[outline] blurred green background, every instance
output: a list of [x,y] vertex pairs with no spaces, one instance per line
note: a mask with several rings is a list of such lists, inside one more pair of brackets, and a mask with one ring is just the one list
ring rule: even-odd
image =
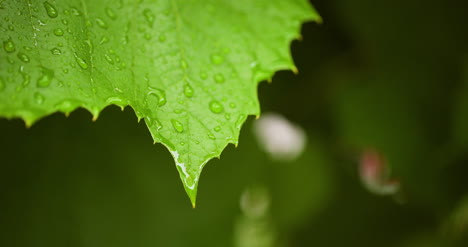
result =
[[[108,107],[94,124],[88,112],[80,109],[67,118],[61,114],[55,114],[40,121],[30,129],[26,129],[21,121],[0,119],[0,246],[81,246],[85,247],[118,246],[233,246],[238,247],[341,246],[468,246],[468,2],[453,0],[444,1],[362,0],[314,0],[314,4],[324,19],[323,25],[308,23],[303,26],[303,40],[293,42],[291,50],[300,73],[280,72],[273,78],[273,84],[262,83],[259,87],[259,96],[263,112],[277,112],[304,128],[308,139],[304,153],[296,160],[288,162],[273,161],[259,146],[253,134],[252,125],[255,120],[251,117],[243,127],[238,148],[229,145],[219,160],[213,160],[206,166],[200,182],[197,208],[192,210],[170,155],[161,145],[154,145],[144,123],[138,123],[132,110],[127,107],[123,113],[116,107]],[[386,160],[392,171],[391,177],[399,180],[401,188],[394,196],[381,196],[373,194],[362,185],[358,171],[360,154],[367,148],[377,150]]]

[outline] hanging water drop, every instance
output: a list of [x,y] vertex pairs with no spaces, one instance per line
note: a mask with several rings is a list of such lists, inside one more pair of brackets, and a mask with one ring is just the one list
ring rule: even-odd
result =
[[158,101],[158,106],[162,106],[166,104],[167,102],[165,91],[156,88],[148,87],[149,93],[148,91],[148,95],[151,95],[157,97]]
[[191,97],[193,96],[194,92],[193,88],[188,84],[187,83],[184,87],[184,92],[185,96],[190,98]]
[[8,40],[3,42],[3,46],[5,51],[9,53],[11,53],[15,51],[16,50],[15,45],[11,39]]
[[174,119],[172,119],[171,122],[174,128],[177,132],[182,133],[184,131],[184,127],[183,127],[182,123]]
[[44,6],[48,16],[52,18],[56,18],[58,16],[58,12],[54,6],[48,2],[47,1],[43,4]]
[[224,108],[223,107],[219,102],[214,100],[209,103],[209,107],[212,112],[215,113],[220,113],[222,112]]

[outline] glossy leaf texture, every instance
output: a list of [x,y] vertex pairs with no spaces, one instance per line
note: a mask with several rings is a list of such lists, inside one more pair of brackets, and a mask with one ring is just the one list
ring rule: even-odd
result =
[[144,119],[155,142],[159,142],[166,146],[172,154],[186,191],[194,206],[200,174],[205,164],[213,157],[218,157],[228,143],[237,144],[240,127],[249,115],[258,115],[257,83],[272,76],[274,71],[282,69],[295,69],[289,50],[290,41],[299,37],[301,22],[321,19],[306,0],[242,0],[238,1],[222,0],[205,1],[185,0],[155,0],[125,1],[95,0],[41,1],[28,0],[24,1],[2,1],[0,7],[0,24],[2,48],[0,55],[0,116],[10,118],[22,117],[28,126],[45,116],[58,111],[68,114],[80,106],[89,110],[95,120],[104,107],[112,104],[122,107],[131,106],[139,119]]

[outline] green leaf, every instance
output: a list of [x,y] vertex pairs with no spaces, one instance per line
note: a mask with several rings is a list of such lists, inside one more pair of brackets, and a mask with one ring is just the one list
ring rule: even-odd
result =
[[200,174],[207,161],[219,155],[228,143],[237,144],[240,127],[249,115],[258,115],[257,82],[270,78],[275,71],[281,69],[295,69],[289,51],[289,45],[292,39],[297,38],[301,22],[320,18],[306,0],[255,0],[222,0],[204,1],[186,0],[158,1],[154,0],[126,1],[96,0],[40,1],[29,0],[25,1],[0,1],[2,51],[0,55],[0,115],[9,118],[21,117],[29,126],[42,117],[58,111],[68,114],[79,106],[88,109],[95,120],[105,107],[112,104],[122,107],[130,105],[139,119],[144,119],[155,142],[160,142],[170,150],[174,158],[186,191],[194,206]]

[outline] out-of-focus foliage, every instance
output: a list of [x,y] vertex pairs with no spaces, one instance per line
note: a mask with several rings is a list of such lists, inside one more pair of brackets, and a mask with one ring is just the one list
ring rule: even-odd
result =
[[[136,125],[129,108],[123,114],[114,108],[107,108],[95,124],[83,110],[73,113],[67,121],[62,115],[52,115],[26,131],[19,122],[2,120],[0,144],[2,156],[1,173],[2,228],[0,246],[237,246],[241,243],[280,246],[375,247],[466,246],[468,233],[463,230],[468,190],[468,100],[468,62],[467,1],[462,1],[344,0],[340,1],[318,0],[312,2],[324,19],[323,25],[307,24],[303,29],[303,41],[294,43],[292,50],[300,75],[284,72],[274,77],[272,84],[260,83],[259,96],[263,111],[276,112],[304,128],[308,144],[299,159],[289,162],[273,161],[258,145],[252,133],[251,118],[241,134],[238,149],[230,146],[223,155],[204,171],[197,209],[188,208],[180,188],[170,159],[160,147],[149,145],[151,139],[142,124]],[[363,152],[371,148],[384,157],[393,177],[400,182],[400,189],[391,196],[377,196],[363,187],[358,172],[359,160]],[[261,208],[262,202],[269,201],[261,214],[253,214],[240,205],[241,198],[253,190],[250,208]]]

